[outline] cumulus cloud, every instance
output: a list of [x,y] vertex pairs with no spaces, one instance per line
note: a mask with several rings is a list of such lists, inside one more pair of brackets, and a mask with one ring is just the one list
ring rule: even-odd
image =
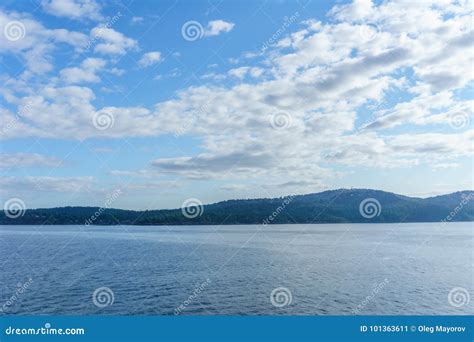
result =
[[162,59],[161,53],[157,51],[152,51],[154,52],[149,52],[144,54],[139,61],[139,65],[142,67],[147,67],[157,63],[161,61]]
[[99,4],[94,0],[42,0],[41,4],[44,11],[52,15],[60,17],[65,17],[78,20],[79,19],[101,19],[100,8]]
[[[0,10],[0,44],[0,54],[13,54],[23,61],[26,67],[26,71],[22,75],[22,79],[30,78],[36,75],[44,74],[53,70],[52,55],[55,50],[57,50],[59,44],[67,44],[72,47],[77,53],[85,46],[88,40],[88,36],[84,33],[71,31],[64,29],[50,29],[46,28],[40,23],[27,15],[14,12],[5,12]],[[5,33],[13,28],[9,35]]]
[[65,83],[69,84],[87,82],[99,82],[100,78],[96,74],[96,72],[104,68],[106,64],[105,60],[98,58],[88,58],[82,62],[80,67],[74,67],[66,68],[60,71],[60,76]]
[[117,31],[112,28],[103,26],[97,26],[91,30],[90,36],[94,38],[92,39],[100,41],[94,46],[94,51],[102,54],[109,55],[121,55],[125,54],[129,50],[137,49],[138,45],[137,41],[131,38],[127,37],[122,33]]
[[405,124],[409,123],[422,126],[429,124],[444,124],[449,123],[459,116],[467,121],[474,116],[474,101],[470,100],[455,100],[452,91],[446,91],[435,94],[427,93],[421,94],[409,101],[396,104],[393,108],[386,110],[382,110],[377,113],[379,117],[365,125],[364,129],[384,129],[396,127]]
[[368,18],[372,14],[374,10],[372,0],[354,0],[351,4],[345,5],[338,5],[333,8],[329,13],[330,15],[339,20],[344,21],[359,21]]
[[257,67],[248,67],[244,66],[244,67],[235,68],[228,71],[228,74],[234,77],[241,79],[245,78],[245,76],[249,75],[253,78],[256,78],[261,76],[264,72],[265,71],[261,68]]
[[229,32],[234,28],[235,24],[230,22],[227,22],[223,20],[216,20],[212,21],[209,21],[207,26],[205,30],[204,31],[204,36],[208,37],[220,35],[221,33],[225,33]]

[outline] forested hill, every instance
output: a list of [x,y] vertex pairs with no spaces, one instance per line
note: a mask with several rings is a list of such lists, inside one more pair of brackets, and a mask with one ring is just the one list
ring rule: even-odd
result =
[[29,209],[22,212],[13,212],[1,211],[0,216],[0,225],[10,224],[25,225],[29,224],[42,225],[84,224],[97,225],[195,225],[250,224],[335,223],[373,223],[463,221],[474,221],[474,191],[463,191],[424,199],[404,196],[382,191],[363,189],[340,189],[318,193],[267,199],[230,200],[198,207],[183,209],[138,211],[93,207],[67,207],[44,209]]

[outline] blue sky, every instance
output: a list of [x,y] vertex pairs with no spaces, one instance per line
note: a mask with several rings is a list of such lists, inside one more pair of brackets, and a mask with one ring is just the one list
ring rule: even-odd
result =
[[473,188],[473,111],[472,3],[461,1],[410,4],[397,2],[256,1],[155,1],[39,0],[35,1],[3,1],[0,7],[0,108],[1,132],[0,195],[3,202],[15,197],[22,200],[28,208],[79,205],[102,206],[118,188],[121,193],[110,206],[121,208],[143,209],[179,207],[189,197],[208,203],[231,198],[271,197],[345,187],[373,188],[422,197]]

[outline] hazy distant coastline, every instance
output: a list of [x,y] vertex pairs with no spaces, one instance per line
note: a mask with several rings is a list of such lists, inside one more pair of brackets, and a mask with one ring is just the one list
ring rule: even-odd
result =
[[69,224],[92,225],[216,225],[243,224],[299,224],[322,223],[390,223],[415,222],[449,222],[474,221],[474,191],[463,191],[422,199],[377,190],[363,189],[339,189],[304,195],[290,195],[286,197],[267,199],[245,199],[231,200],[205,205],[191,201],[181,209],[140,211],[116,209],[105,207],[66,207],[43,209],[33,209],[16,212],[3,211],[0,215],[0,225],[62,225]]

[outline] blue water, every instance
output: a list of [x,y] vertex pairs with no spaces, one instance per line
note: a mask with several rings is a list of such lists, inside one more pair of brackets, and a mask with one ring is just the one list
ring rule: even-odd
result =
[[[374,224],[238,226],[165,226],[158,227],[118,226],[111,227],[57,226],[0,226],[0,306],[5,314],[33,314],[192,315],[277,315],[286,314],[307,315],[474,314],[473,259],[473,223],[418,224]],[[458,286],[471,294],[460,307],[450,305],[448,293]],[[96,306],[93,300],[94,290],[106,286],[113,294],[113,301],[106,299],[107,306]],[[273,290],[280,287],[291,293],[291,302],[285,297],[283,307],[273,306],[270,296]]]

